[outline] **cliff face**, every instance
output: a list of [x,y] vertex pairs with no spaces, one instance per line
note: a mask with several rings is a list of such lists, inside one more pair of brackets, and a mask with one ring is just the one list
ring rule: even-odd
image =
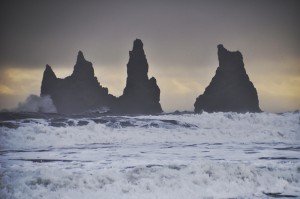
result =
[[67,77],[63,79],[57,78],[55,74],[49,65],[47,65],[43,75],[41,90],[41,96],[50,95],[56,108],[59,113],[64,113],[68,114],[75,113],[79,113],[98,108],[106,107],[110,107],[113,102],[115,101],[115,97],[109,94],[108,93],[108,89],[101,86],[97,79],[94,75],[94,70],[91,62],[86,61],[81,51],[79,51],[72,75]]
[[215,75],[209,85],[205,90],[204,94],[200,95],[196,100],[194,105],[195,109],[195,112],[207,111],[208,112],[225,112],[229,111],[236,112],[260,112],[259,103],[257,92],[252,82],[250,81],[245,69],[244,66],[242,54],[238,51],[234,52],[231,52],[224,48],[223,45],[218,45],[218,51],[219,67],[218,67]]
[[148,77],[148,65],[146,57],[144,52],[142,40],[136,39],[134,42],[132,51],[129,52],[129,61],[127,65],[127,79],[126,86],[123,92],[123,95],[119,97],[115,111],[122,113],[142,114],[157,113],[161,113],[162,109],[160,103],[160,90],[158,86],[154,77],[150,79]]

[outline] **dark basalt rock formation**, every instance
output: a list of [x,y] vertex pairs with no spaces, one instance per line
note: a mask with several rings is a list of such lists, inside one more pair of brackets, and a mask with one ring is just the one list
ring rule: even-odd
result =
[[235,112],[260,112],[259,103],[257,92],[252,82],[250,81],[245,69],[244,66],[242,54],[238,51],[234,52],[231,52],[224,48],[223,45],[218,45],[218,51],[219,67],[218,67],[215,75],[209,85],[205,90],[204,94],[200,95],[196,100],[194,105],[195,109],[195,112],[207,111],[208,112],[226,112],[230,111]]
[[161,113],[162,109],[160,103],[160,90],[158,86],[154,77],[150,79],[148,77],[148,65],[146,57],[144,52],[142,40],[136,39],[134,42],[132,51],[129,52],[129,61],[127,65],[127,79],[126,86],[123,92],[123,95],[118,98],[118,102],[116,108],[115,106],[115,111],[120,113],[141,114]]
[[49,65],[47,65],[43,75],[43,78],[41,88],[41,96],[50,95],[56,108],[59,113],[64,113],[68,114],[73,113],[80,113],[97,108],[108,107],[115,101],[115,97],[109,94],[108,93],[108,89],[101,86],[97,79],[94,75],[94,70],[91,62],[85,60],[83,53],[79,51],[72,75],[67,77],[63,79],[57,78],[55,74]]
[[134,42],[133,50],[129,52],[130,58],[127,67],[127,83],[122,96],[118,98],[108,94],[108,89],[101,86],[94,74],[94,70],[91,62],[86,61],[81,51],[79,51],[73,73],[69,76],[63,79],[57,78],[55,74],[49,65],[46,66],[43,77],[41,89],[41,96],[50,95],[57,109],[58,113],[65,113],[67,114],[80,113],[99,108],[108,107],[112,113],[125,114],[143,114],[158,113],[163,112],[160,103],[160,90],[153,76],[150,80],[148,77],[148,65],[143,48],[143,44],[141,40],[137,39]]

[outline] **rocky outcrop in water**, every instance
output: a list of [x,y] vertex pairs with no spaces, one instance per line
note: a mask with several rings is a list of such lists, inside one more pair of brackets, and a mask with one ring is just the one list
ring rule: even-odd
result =
[[123,95],[118,98],[118,102],[116,108],[115,106],[115,111],[120,113],[141,114],[161,113],[162,109],[160,103],[160,90],[154,77],[148,79],[148,65],[146,57],[144,52],[142,40],[136,39],[134,42],[132,51],[129,52],[129,61],[127,65],[127,79],[126,86],[123,92]]
[[218,51],[219,67],[218,67],[215,75],[209,85],[205,90],[204,94],[200,95],[196,100],[194,105],[195,109],[195,112],[207,111],[208,112],[226,112],[230,111],[235,112],[260,112],[259,103],[258,97],[256,89],[251,81],[250,81],[245,69],[244,66],[242,54],[238,51],[234,52],[231,52],[224,48],[223,45],[218,45]]
[[143,114],[158,113],[163,112],[160,103],[160,90],[153,76],[150,80],[148,77],[148,63],[143,48],[143,44],[141,40],[137,39],[134,42],[133,50],[129,52],[130,58],[127,67],[127,82],[122,96],[118,98],[108,94],[108,89],[101,86],[94,74],[94,69],[91,62],[85,60],[83,53],[79,51],[73,73],[69,76],[63,79],[57,78],[55,74],[49,65],[46,66],[43,77],[41,89],[41,96],[50,96],[59,113],[64,113],[68,114],[79,113],[101,108],[106,107],[110,109],[112,113],[123,114]]
[[79,50],[76,63],[74,67],[73,73],[69,76],[63,79],[57,78],[55,74],[49,65],[47,65],[43,75],[41,90],[41,96],[49,95],[52,99],[59,113],[64,113],[68,114],[75,113],[80,113],[91,110],[106,107],[111,107],[115,100],[115,97],[109,94],[108,93],[108,89],[101,86],[97,79],[94,75],[94,70],[91,62],[84,59],[83,53]]

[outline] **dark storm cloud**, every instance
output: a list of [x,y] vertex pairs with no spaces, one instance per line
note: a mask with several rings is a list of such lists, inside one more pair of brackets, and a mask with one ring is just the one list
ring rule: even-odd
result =
[[237,47],[241,50],[248,49],[256,53],[256,59],[267,56],[286,54],[298,56],[297,46],[299,41],[299,1],[186,1],[42,1],[8,1],[1,1],[1,43],[0,54],[1,58],[0,67],[8,66],[41,67],[47,63],[64,65],[73,63],[77,50],[82,49],[90,57],[101,64],[115,66],[124,62],[133,39],[140,37],[159,64],[163,65],[196,66],[200,63],[208,64],[211,51],[215,49],[217,43],[223,43],[228,46]]

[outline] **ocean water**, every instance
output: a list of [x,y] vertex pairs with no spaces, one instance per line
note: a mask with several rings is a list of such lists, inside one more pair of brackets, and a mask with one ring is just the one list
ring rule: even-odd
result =
[[202,198],[279,198],[300,197],[300,112],[278,114],[266,113],[252,113],[240,114],[234,113],[170,114],[151,116],[93,116],[68,118],[62,117],[47,117],[32,119],[25,118],[16,120],[2,121],[0,127],[0,198],[20,198],[24,199],[47,198],[79,199],[90,198],[152,198],[189,199]]

